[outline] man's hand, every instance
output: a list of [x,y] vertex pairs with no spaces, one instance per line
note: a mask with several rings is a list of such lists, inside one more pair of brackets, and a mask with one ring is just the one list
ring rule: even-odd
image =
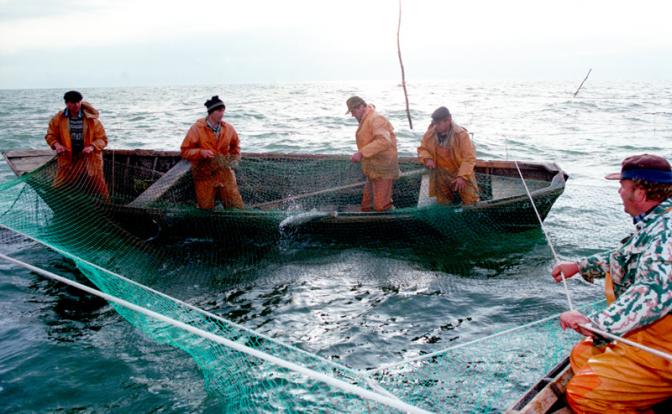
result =
[[67,151],[66,147],[61,144],[57,142],[56,142],[53,147],[57,154],[59,154],[59,155]]
[[577,264],[573,262],[561,262],[556,264],[552,270],[551,274],[556,282],[562,282],[562,276],[563,274],[565,279],[569,279],[577,273],[579,272],[579,268]]
[[568,328],[572,329],[584,336],[591,337],[595,337],[596,335],[590,331],[583,328],[579,325],[589,324],[590,320],[584,315],[577,311],[566,311],[560,315],[560,324],[563,330],[565,330]]
[[87,155],[93,153],[95,149],[93,146],[90,145],[83,148],[82,152]]
[[453,185],[453,190],[457,192],[461,192],[465,190],[467,185],[467,181],[462,177],[459,177],[454,180]]
[[200,154],[201,158],[206,159],[212,159],[215,157],[215,153],[211,150],[206,149],[202,149],[201,151],[200,149]]
[[351,156],[351,161],[356,163],[361,161],[364,158],[362,153],[358,151]]
[[433,159],[429,158],[424,161],[424,165],[429,169],[435,169],[436,167],[436,165]]

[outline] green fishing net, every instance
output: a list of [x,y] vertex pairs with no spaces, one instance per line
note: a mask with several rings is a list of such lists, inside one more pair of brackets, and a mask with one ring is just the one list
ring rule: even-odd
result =
[[[499,165],[484,166],[477,172],[482,202],[476,207],[435,205],[426,195],[426,174],[416,162],[401,162],[403,177],[394,184],[395,211],[381,214],[358,214],[363,178],[359,169],[343,157],[245,156],[235,170],[246,209],[203,211],[196,209],[190,173],[174,174],[180,158],[175,154],[132,156],[128,153],[106,154],[105,173],[111,199],[103,200],[93,192],[84,172],[74,185],[56,189],[53,184],[56,166],[53,160],[37,170],[0,185],[0,238],[5,246],[23,239],[39,242],[73,261],[88,283],[109,294],[248,347],[370,391],[391,397],[433,412],[500,412],[567,354],[579,336],[561,331],[554,319],[501,336],[446,350],[418,360],[380,362],[379,367],[348,367],[338,359],[303,350],[300,342],[289,343],[280,332],[268,337],[218,314],[218,304],[201,300],[205,293],[197,285],[227,287],[244,280],[248,269],[296,259],[296,255],[355,246],[383,257],[403,255],[419,262],[449,251],[448,259],[429,265],[439,271],[468,272],[474,263],[496,263],[499,245],[525,244],[525,237],[517,239],[515,235],[538,225],[516,170]],[[115,309],[142,334],[158,342],[173,345],[190,355],[202,370],[208,391],[219,399],[223,412],[389,412],[393,409],[264,360],[221,345],[114,304]],[[522,171],[544,218],[565,185],[561,173],[526,166]],[[171,286],[170,280],[192,280],[189,288]]]

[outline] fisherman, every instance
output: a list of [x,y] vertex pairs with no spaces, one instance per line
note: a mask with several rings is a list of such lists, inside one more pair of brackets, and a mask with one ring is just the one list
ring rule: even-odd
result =
[[572,262],[561,262],[552,269],[552,276],[557,281],[578,274],[591,283],[597,277],[605,277],[605,290],[608,308],[588,318],[576,310],[561,314],[560,322],[563,329],[570,328],[588,337],[573,348],[570,360],[574,375],[567,387],[567,400],[573,411],[581,413],[627,412],[649,412],[652,406],[672,397],[672,363],[664,358],[619,342],[608,342],[581,326],[587,325],[667,353],[672,353],[672,169],[669,162],[660,156],[644,154],[626,158],[622,163],[621,172],[608,175],[607,179],[620,180],[619,192],[626,213],[633,217],[635,229],[631,235],[625,238],[617,249]]
[[392,192],[394,180],[398,179],[400,174],[398,161],[396,136],[392,125],[386,118],[375,111],[375,107],[366,103],[361,97],[354,96],[345,101],[348,109],[346,114],[350,113],[360,122],[356,134],[356,142],[358,150],[351,156],[351,160],[356,163],[361,163],[362,171],[367,179],[363,192],[361,210],[365,212],[371,211],[382,212],[393,208]]
[[215,204],[215,198],[218,197],[224,208],[243,208],[243,201],[239,192],[234,172],[232,168],[240,159],[240,146],[238,134],[232,125],[223,120],[226,106],[218,96],[214,96],[205,102],[208,116],[197,120],[189,130],[181,146],[181,154],[183,158],[191,162],[197,204],[200,209],[213,209]]
[[98,196],[105,200],[109,197],[108,190],[104,177],[102,152],[108,142],[104,127],[99,118],[99,112],[90,104],[83,100],[82,94],[77,91],[69,91],[64,94],[65,109],[57,113],[50,121],[45,139],[48,144],[57,153],[57,171],[53,183],[53,188],[61,188],[66,187],[75,188]]
[[453,122],[451,114],[447,108],[442,106],[434,111],[432,115],[432,122],[423,137],[421,145],[417,150],[420,161],[431,171],[430,177],[429,196],[435,196],[440,204],[452,204],[460,201],[467,206],[479,202],[478,188],[474,170],[476,162],[475,148],[466,129]]

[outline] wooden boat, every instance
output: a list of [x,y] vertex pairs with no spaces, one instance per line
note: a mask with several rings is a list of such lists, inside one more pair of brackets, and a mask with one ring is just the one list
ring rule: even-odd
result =
[[[538,222],[514,163],[509,161],[477,161],[476,171],[482,200],[475,206],[437,206],[428,195],[428,175],[416,158],[400,158],[401,177],[395,184],[393,197],[396,209],[381,213],[359,212],[359,206],[364,179],[358,166],[352,164],[347,156],[329,155],[267,154],[245,153],[236,171],[239,188],[246,205],[246,209],[202,211],[196,208],[189,164],[182,160],[177,151],[132,150],[104,150],[106,180],[112,197],[105,211],[122,226],[143,237],[206,237],[230,239],[237,237],[260,240],[277,238],[279,234],[322,236],[337,240],[360,240],[372,237],[377,240],[386,235],[407,241],[421,238],[432,242],[465,236],[463,229],[473,229],[483,236],[483,232],[516,232],[538,227]],[[568,175],[553,163],[518,162],[542,220],[547,216],[555,200],[562,194]],[[2,153],[17,177],[38,169],[46,177],[55,171],[54,152],[50,150],[17,150]]]
[[[547,375],[534,385],[518,400],[505,411],[506,414],[567,414],[571,413],[570,409],[566,406],[565,397],[566,387],[573,375],[570,365],[569,356],[549,371]],[[652,408],[655,414],[669,413],[672,409],[672,398]]]
[[564,397],[567,384],[573,375],[571,369],[569,362],[569,357],[567,357],[552,369],[547,375],[534,385],[517,401],[505,412],[509,414],[569,414],[571,411],[567,408]]

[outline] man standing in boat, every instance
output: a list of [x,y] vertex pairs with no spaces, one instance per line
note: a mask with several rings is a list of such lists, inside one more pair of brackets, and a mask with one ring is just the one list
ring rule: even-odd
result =
[[570,328],[588,337],[573,348],[570,360],[574,375],[567,387],[567,402],[575,412],[649,412],[652,406],[672,397],[672,363],[661,357],[618,342],[608,343],[581,326],[587,325],[667,353],[672,352],[672,169],[668,161],[656,155],[644,154],[625,158],[621,172],[608,175],[607,179],[621,180],[619,192],[626,212],[633,217],[635,228],[632,234],[623,240],[618,249],[572,262],[558,263],[551,272],[556,281],[561,281],[562,273],[567,279],[578,273],[589,282],[598,277],[605,277],[605,291],[608,307],[589,318],[576,311],[562,313],[560,320],[563,329]]
[[64,96],[66,108],[55,115],[50,121],[45,139],[48,144],[57,154],[57,171],[53,184],[54,188],[71,187],[100,196],[105,201],[108,197],[108,190],[104,177],[102,152],[108,143],[104,127],[99,119],[99,112],[90,104],[83,100],[82,94],[77,91],[67,91]]
[[350,157],[353,162],[360,163],[363,172],[367,179],[363,192],[361,210],[365,212],[370,211],[383,212],[393,208],[392,192],[394,180],[398,179],[400,174],[397,151],[397,142],[393,126],[385,117],[376,112],[374,106],[367,104],[361,97],[353,96],[346,101],[348,112],[359,121],[359,126],[356,133],[356,142],[358,150]]
[[453,122],[451,114],[446,107],[440,107],[432,113],[432,122],[423,137],[421,145],[417,150],[420,160],[428,169],[432,170],[430,175],[429,196],[435,196],[440,204],[451,204],[459,200],[467,206],[479,202],[478,188],[474,170],[476,162],[476,155],[474,146],[466,129]]
[[197,120],[188,132],[181,146],[181,154],[183,158],[191,162],[191,167],[198,207],[202,209],[214,209],[216,196],[225,208],[243,208],[243,201],[239,192],[234,172],[231,167],[240,160],[240,146],[238,134],[232,125],[224,121],[225,104],[218,96],[214,96],[204,103],[208,113],[207,117]]

